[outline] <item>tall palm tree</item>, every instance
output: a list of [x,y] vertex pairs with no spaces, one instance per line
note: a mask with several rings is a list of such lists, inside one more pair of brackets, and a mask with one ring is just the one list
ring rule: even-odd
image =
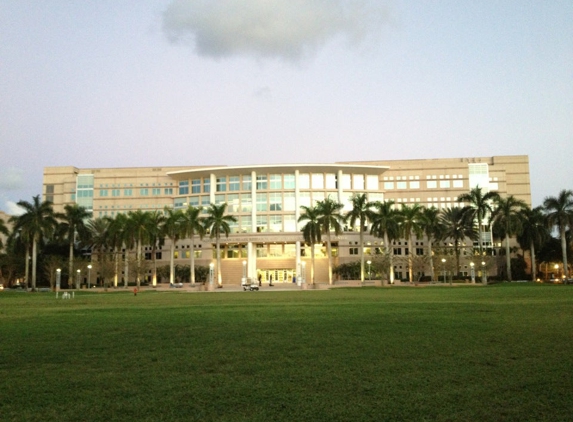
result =
[[531,259],[531,273],[533,282],[537,280],[536,255],[536,251],[542,246],[549,237],[549,232],[544,214],[543,213],[543,207],[539,206],[534,208],[526,207],[520,211],[521,216],[522,228],[521,233],[516,237],[523,250],[529,250]]
[[[37,249],[38,243],[47,237],[52,236],[57,226],[57,222],[51,201],[40,201],[40,194],[33,197],[32,203],[22,200],[16,204],[25,211],[20,216],[13,216],[10,220],[14,226],[14,230],[21,230],[22,237],[32,241],[32,289],[36,290],[37,260]],[[26,256],[26,266],[28,264]]]
[[156,210],[149,213],[147,224],[147,235],[148,243],[151,248],[152,270],[152,285],[155,287],[157,283],[157,273],[156,256],[157,248],[163,246],[164,242],[164,237],[162,233],[162,228],[165,217],[162,212]]
[[136,250],[136,258],[137,264],[136,279],[137,287],[140,288],[141,278],[141,274],[143,266],[142,263],[142,252],[143,244],[149,241],[149,223],[150,213],[140,210],[128,212],[128,229],[134,234]]
[[342,232],[342,223],[344,219],[340,212],[343,209],[344,205],[334,200],[330,196],[328,198],[317,202],[316,206],[319,216],[319,223],[323,234],[325,234],[327,239],[326,241],[328,261],[328,276],[329,284],[332,285],[332,254],[331,231],[338,237]]
[[315,280],[314,276],[315,258],[315,245],[321,241],[322,228],[320,222],[320,214],[317,206],[311,207],[305,206],[301,206],[302,212],[299,217],[298,222],[305,223],[302,229],[303,237],[305,241],[311,247],[311,284],[314,284]]
[[433,240],[440,238],[439,210],[433,206],[429,208],[423,208],[422,213],[421,223],[422,229],[426,237],[428,244],[428,252],[430,268],[430,272],[431,280],[434,281],[435,279],[435,273],[433,259],[432,260],[433,252]]
[[364,283],[365,272],[364,265],[364,232],[366,229],[366,225],[371,219],[373,215],[372,207],[373,203],[369,202],[365,193],[356,193],[351,197],[352,209],[345,215],[345,220],[348,221],[351,227],[355,227],[357,221],[359,224],[359,238],[360,270],[360,278],[362,283]]
[[471,213],[467,213],[467,209],[461,208],[445,208],[447,209],[442,209],[438,217],[440,225],[441,240],[449,239],[453,242],[456,259],[456,269],[459,274],[460,267],[460,244],[467,238],[475,241],[477,237],[473,220],[471,218]]
[[205,228],[203,224],[203,219],[200,215],[202,211],[202,207],[197,207],[189,206],[184,212],[182,218],[182,228],[185,236],[190,239],[190,279],[191,285],[195,285],[195,265],[194,242],[194,238],[197,234],[202,239],[205,234]]
[[555,197],[545,197],[543,204],[546,213],[547,223],[550,228],[557,227],[560,236],[563,261],[563,273],[568,279],[569,277],[567,253],[566,231],[569,226],[570,230],[573,226],[573,190],[563,190]]
[[222,278],[220,264],[221,257],[220,256],[220,238],[223,233],[227,238],[231,231],[229,223],[238,221],[235,217],[226,213],[227,203],[223,203],[219,205],[211,203],[207,210],[207,216],[204,220],[205,228],[209,233],[211,238],[215,238],[216,242],[217,273],[218,288],[222,288]]
[[505,238],[506,261],[508,281],[512,281],[510,249],[510,237],[519,233],[521,229],[521,216],[520,211],[526,207],[525,202],[516,198],[512,194],[506,198],[498,197],[496,201],[496,207],[492,214],[492,220],[493,224],[500,228]]
[[[87,234],[87,230],[85,222],[91,217],[92,213],[84,207],[77,204],[68,204],[64,206],[64,213],[57,214],[56,217],[62,221],[59,226],[58,229],[68,241],[69,249],[68,272],[68,284],[70,287],[73,283],[74,257],[74,245],[77,240],[85,240]],[[79,289],[79,281],[76,277],[76,289]]]
[[370,233],[378,238],[382,238],[389,258],[389,280],[391,284],[394,283],[393,247],[390,243],[393,240],[397,239],[399,236],[399,213],[394,207],[394,201],[391,200],[382,202],[377,201],[372,204],[374,209],[371,215],[371,226]]
[[418,203],[411,206],[402,203],[402,207],[400,211],[400,230],[403,237],[408,240],[409,250],[408,258],[409,276],[409,282],[413,283],[413,258],[415,249],[414,244],[414,235],[421,236],[423,227],[422,223],[423,213],[422,215],[423,209]]
[[103,217],[98,218],[92,219],[87,222],[86,226],[89,232],[90,246],[92,250],[92,260],[97,264],[97,268],[103,283],[105,289],[107,290],[108,284],[107,276],[105,278],[106,272],[102,269],[107,265],[108,255],[107,251],[110,246],[110,219]]
[[478,233],[478,244],[480,257],[484,255],[483,248],[483,227],[490,225],[486,222],[486,218],[493,212],[493,203],[499,196],[498,192],[491,191],[484,193],[481,187],[477,186],[472,188],[469,193],[463,194],[458,196],[457,201],[466,203],[468,206],[463,208],[473,218],[477,225]]
[[178,242],[184,234],[184,230],[182,226],[183,222],[183,213],[180,209],[165,208],[166,216],[164,221],[162,230],[164,235],[170,239],[170,284],[173,284],[175,280],[175,271],[174,260],[175,248]]
[[[118,285],[120,261],[121,261],[121,251],[123,246],[125,245],[129,238],[129,233],[126,227],[128,224],[128,218],[126,214],[118,214],[114,217],[103,217],[108,219],[107,237],[108,242],[114,251],[113,256],[114,254],[114,288]],[[127,287],[127,278],[128,272],[126,266],[125,271],[124,286]],[[127,246],[126,247],[125,255],[126,265],[128,259]]]

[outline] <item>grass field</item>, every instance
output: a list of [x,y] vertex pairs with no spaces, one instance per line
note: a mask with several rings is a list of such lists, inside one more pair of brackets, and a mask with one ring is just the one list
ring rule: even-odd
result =
[[401,420],[424,421],[564,421],[573,418],[573,287],[506,283],[489,287],[355,288],[321,291],[247,292],[222,293],[148,292],[77,293],[74,300],[56,300],[53,293],[0,292],[0,419],[4,421],[98,421],[128,420],[145,421],[364,421]]

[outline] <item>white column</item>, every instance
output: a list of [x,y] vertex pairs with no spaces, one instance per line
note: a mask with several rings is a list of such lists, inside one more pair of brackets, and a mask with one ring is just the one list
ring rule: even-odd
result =
[[[299,195],[300,191],[299,186],[299,169],[295,170],[295,217],[296,231],[298,231],[298,220],[300,216],[300,212]],[[299,246],[300,248],[300,243]],[[298,254],[297,257],[299,256]]]
[[338,186],[337,185],[338,191],[338,202],[341,203],[342,203],[343,195],[342,182],[342,178],[343,174],[342,170],[338,170],[337,178]]
[[251,195],[252,209],[251,213],[252,221],[252,225],[251,229],[252,233],[256,233],[256,179],[257,175],[255,171],[251,171]]
[[210,191],[209,195],[210,199],[210,203],[215,203],[215,199],[216,183],[216,178],[215,174],[211,173],[210,176]]

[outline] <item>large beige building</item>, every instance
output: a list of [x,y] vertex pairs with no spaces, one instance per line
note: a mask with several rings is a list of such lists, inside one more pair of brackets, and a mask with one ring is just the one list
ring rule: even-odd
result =
[[[327,164],[302,164],[231,166],[120,168],[81,169],[74,167],[49,167],[44,170],[43,189],[44,199],[52,201],[56,211],[62,211],[66,204],[78,203],[92,211],[94,217],[113,216],[135,210],[162,210],[166,207],[183,208],[189,205],[206,207],[212,203],[227,203],[229,213],[238,218],[230,236],[223,240],[222,283],[239,284],[243,275],[278,282],[292,282],[293,278],[308,279],[310,253],[302,238],[298,221],[301,205],[309,206],[329,196],[344,204],[344,212],[351,209],[351,197],[356,193],[366,193],[370,201],[394,200],[397,204],[418,204],[439,209],[462,206],[455,199],[475,186],[499,192],[502,196],[513,195],[531,205],[528,156],[497,156],[438,159],[350,162]],[[334,238],[334,264],[346,263],[358,260],[358,232],[347,226],[343,234]],[[193,239],[197,265],[209,265],[213,260],[214,243],[207,237]],[[327,278],[327,261],[324,245],[316,247],[316,282],[324,282]],[[178,264],[188,264],[190,238],[178,242],[175,257]],[[380,239],[366,234],[365,252],[369,257],[383,246]],[[397,255],[405,255],[408,246],[406,241],[396,241],[392,246]],[[163,264],[169,261],[169,244],[157,253]],[[399,262],[395,268],[396,278],[405,278],[407,270]],[[424,239],[416,239],[416,253],[424,253]],[[491,245],[491,236],[486,232],[484,240]],[[468,266],[466,261],[460,270],[467,273]]]

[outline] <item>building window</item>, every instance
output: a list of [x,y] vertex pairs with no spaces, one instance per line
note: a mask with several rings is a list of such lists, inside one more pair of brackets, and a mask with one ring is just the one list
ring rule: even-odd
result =
[[384,182],[384,189],[389,190],[394,189],[394,182]]
[[252,199],[251,194],[242,194],[240,195],[241,207],[241,211],[244,212],[251,212],[252,210]]
[[226,182],[226,177],[219,177],[221,178],[217,178],[216,183],[217,183],[216,190],[218,192],[225,192],[227,187]]
[[350,247],[349,250],[349,254],[352,255],[358,255],[358,248],[354,247]]
[[256,231],[259,233],[268,231],[268,221],[267,216],[257,216],[256,221]]
[[367,190],[371,190],[369,191],[375,190],[373,191],[378,190],[379,186],[378,188],[379,179],[377,175],[368,175],[366,181],[367,186]]
[[398,181],[396,182],[397,188],[398,189],[407,189],[407,182],[403,181]]
[[295,178],[293,174],[285,174],[284,177],[284,189],[295,189]]
[[148,188],[144,188],[140,189],[140,196],[148,196],[149,193]]
[[450,188],[450,180],[440,180],[439,184],[440,186],[440,188]]
[[427,188],[433,189],[431,188],[437,188],[437,181],[433,180],[430,180],[426,182],[427,184]]
[[364,176],[362,175],[356,174],[354,175],[353,176],[353,186],[354,190],[364,190]]
[[280,193],[270,193],[269,198],[270,207],[270,211],[281,211],[282,209],[282,194]]
[[243,187],[242,189],[246,191],[250,191],[252,188],[252,179],[250,175],[244,175],[243,177],[242,175],[243,183]]
[[189,182],[187,181],[180,181],[179,184],[179,195],[185,195],[189,193]]
[[108,190],[106,189],[100,189],[99,194],[100,197],[107,197],[108,195]]
[[239,176],[231,176],[229,179],[229,191],[239,191],[240,189],[240,180]]
[[256,210],[259,211],[267,211],[268,194],[264,193],[257,193],[256,198]]
[[463,188],[463,180],[454,180],[453,183],[453,188]]
[[325,177],[325,181],[326,189],[337,189],[337,179],[335,174],[326,174]]
[[302,174],[299,174],[298,180],[299,188],[302,189],[309,189],[310,187],[310,175],[306,173]]
[[287,211],[295,211],[296,207],[296,204],[294,192],[286,192],[283,194],[284,200],[284,210]]
[[46,186],[46,194],[53,194],[54,192],[54,186],[53,184],[49,184],[47,185]]
[[420,187],[420,182],[418,181],[411,181],[410,183],[409,181],[410,187],[410,189],[419,189]]
[[422,248],[416,248],[416,255],[422,256],[423,254],[424,256],[424,249]]
[[157,196],[161,195],[161,189],[159,188],[152,188],[152,194],[153,196]]
[[201,180],[199,179],[195,179],[191,181],[191,191],[193,194],[197,194],[201,193]]
[[312,179],[312,189],[324,189],[324,176],[323,174],[319,174],[313,173],[311,177]]
[[259,190],[266,190],[268,187],[267,179],[267,175],[257,175],[256,180],[256,189]]
[[270,218],[269,231],[272,232],[282,232],[282,215],[272,215],[268,218]]
[[209,193],[210,191],[210,178],[203,178],[203,192],[205,193]]
[[124,196],[132,196],[133,194],[132,189],[124,189]]
[[274,174],[270,175],[270,189],[277,190],[283,189],[282,188],[282,178],[280,174]]
[[120,189],[113,189],[112,191],[112,195],[113,197],[117,197],[120,196]]
[[164,194],[167,195],[172,195],[173,193],[173,188],[165,188],[164,190]]

